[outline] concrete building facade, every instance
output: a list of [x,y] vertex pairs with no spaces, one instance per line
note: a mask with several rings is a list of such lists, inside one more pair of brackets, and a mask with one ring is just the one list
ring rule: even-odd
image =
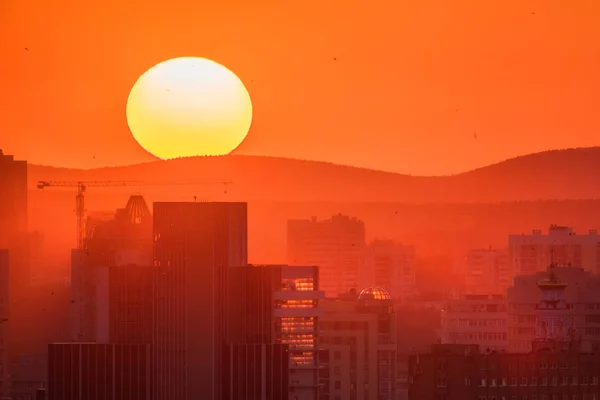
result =
[[416,278],[416,274],[415,247],[403,245],[390,240],[376,240],[368,244],[365,250],[365,262],[362,282],[364,286],[380,287],[386,289],[390,294],[394,300],[400,299],[403,300],[408,299],[417,295]]
[[289,220],[287,227],[287,261],[289,265],[319,265],[320,272],[321,289],[330,297],[334,297],[351,289],[356,289],[363,286],[361,279],[365,278],[360,274],[364,271],[365,241],[365,227],[363,221],[339,214],[320,222],[316,218],[304,220]]
[[441,342],[445,344],[476,344],[482,352],[503,351],[508,351],[508,322],[509,318],[506,298],[502,296],[478,295],[468,295],[463,298],[447,300],[441,314]]
[[509,235],[509,253],[511,268],[515,276],[531,274],[546,270],[547,266],[551,264],[576,267],[596,273],[600,273],[600,236],[597,230],[590,230],[588,234],[577,234],[571,227],[551,225],[546,235],[540,230],[534,230],[531,234]]
[[342,296],[338,299],[328,299],[322,302],[324,314],[321,320],[321,360],[320,379],[321,388],[320,400],[346,399],[357,400],[375,399],[386,400],[394,400],[398,391],[397,370],[396,317],[393,310],[391,295],[382,288],[366,288],[357,296]]
[[410,377],[410,398],[420,399],[469,400],[525,399],[544,400],[597,400],[600,396],[599,378],[600,374],[600,354],[592,344],[577,337],[574,329],[573,310],[563,296],[569,285],[559,278],[554,267],[550,267],[546,275],[535,282],[538,300],[535,307],[534,324],[535,335],[531,343],[531,351],[524,353],[481,352],[477,345],[434,345],[431,353],[411,356],[409,361]]
[[468,252],[465,262],[465,293],[477,295],[482,294],[499,294],[504,295],[508,287],[512,284],[513,274],[510,268],[508,250],[499,250],[498,249],[473,249]]

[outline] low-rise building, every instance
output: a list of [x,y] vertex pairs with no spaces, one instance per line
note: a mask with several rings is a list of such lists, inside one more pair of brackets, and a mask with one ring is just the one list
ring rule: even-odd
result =
[[506,351],[508,347],[508,314],[506,298],[498,295],[468,295],[461,299],[451,299],[447,301],[441,313],[441,342],[447,344],[477,344],[482,352],[501,351]]

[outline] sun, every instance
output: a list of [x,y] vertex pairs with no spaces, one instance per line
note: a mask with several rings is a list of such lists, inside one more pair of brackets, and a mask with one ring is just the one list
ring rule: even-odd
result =
[[141,146],[155,156],[164,159],[179,157],[229,154],[244,140],[251,126],[253,111],[250,95],[241,80],[231,71],[222,65],[209,59],[196,57],[181,57],[159,63],[141,75],[131,90],[127,103],[126,114],[128,125],[134,137]]

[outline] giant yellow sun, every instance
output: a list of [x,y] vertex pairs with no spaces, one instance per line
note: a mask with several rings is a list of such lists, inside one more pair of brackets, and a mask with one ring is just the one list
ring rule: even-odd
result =
[[202,155],[222,155],[230,153],[243,141],[249,130],[252,119],[252,103],[248,92],[241,80],[231,71],[218,63],[204,58],[185,57],[172,59],[158,64],[146,71],[133,86],[128,99],[126,112],[128,124],[133,135],[140,145],[155,156],[164,159]]

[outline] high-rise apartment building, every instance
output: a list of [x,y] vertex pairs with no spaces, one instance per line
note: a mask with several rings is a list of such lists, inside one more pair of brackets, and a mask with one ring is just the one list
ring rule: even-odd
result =
[[380,287],[385,289],[389,292],[393,299],[406,299],[417,295],[416,280],[415,251],[415,246],[408,246],[397,243],[391,240],[375,240],[368,245],[365,250],[365,263],[363,273],[361,274],[364,278],[362,281],[364,286]]
[[154,266],[156,271],[154,284],[153,377],[153,393],[156,400],[190,400],[194,399],[219,400],[223,397],[220,373],[223,369],[227,310],[225,306],[227,297],[228,269],[247,265],[247,203],[190,202],[154,203],[153,211],[154,225]]
[[8,324],[10,323],[9,312],[9,255],[8,250],[0,250],[0,398],[8,397],[10,392],[9,371],[8,342]]
[[89,343],[56,343],[48,345],[48,398],[56,400],[151,400],[150,347],[146,344],[111,344]]
[[473,249],[468,252],[465,262],[465,293],[476,295],[483,294],[494,294],[505,295],[507,288],[512,284],[513,276],[509,263],[508,250],[489,249]]
[[396,383],[397,369],[396,315],[393,310],[393,300],[384,288],[366,288],[358,296],[347,294],[337,299],[328,299],[322,302],[323,314],[320,325],[321,336],[320,373],[321,392],[320,399],[324,400],[347,399],[372,399],[389,400],[396,399],[398,388]]
[[543,234],[541,230],[534,230],[531,234],[509,235],[509,261],[514,275],[525,275],[547,270],[547,266],[551,264],[563,266],[571,266],[600,274],[600,236],[596,230],[590,230],[588,234],[577,234],[571,227],[551,225],[547,234]]
[[315,218],[308,220],[289,220],[287,227],[287,259],[289,265],[319,265],[321,287],[328,297],[334,297],[351,289],[362,287],[365,256],[365,227],[363,221],[339,214],[320,222]]

